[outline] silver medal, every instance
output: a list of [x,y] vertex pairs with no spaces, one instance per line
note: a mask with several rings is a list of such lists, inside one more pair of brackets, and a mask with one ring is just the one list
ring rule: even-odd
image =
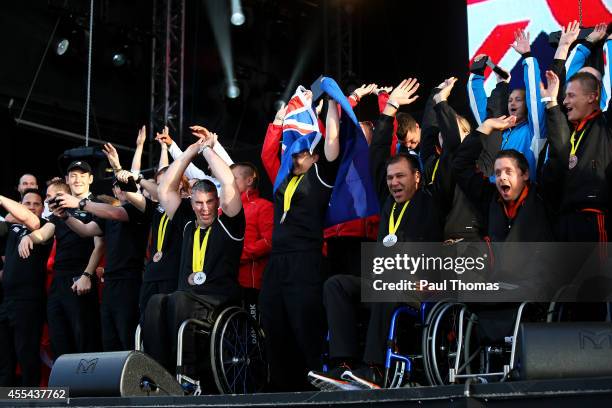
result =
[[570,155],[569,160],[569,164],[568,166],[570,170],[574,168],[577,165],[578,159],[576,155]]
[[284,212],[282,216],[281,215],[280,224],[284,223],[287,213],[288,212]]
[[207,277],[205,273],[203,272],[197,272],[195,273],[191,273],[188,278],[188,283],[193,286],[197,285],[201,285],[205,283]]
[[396,235],[394,234],[389,234],[383,238],[383,245],[386,247],[391,247],[395,245],[397,243],[398,239]]

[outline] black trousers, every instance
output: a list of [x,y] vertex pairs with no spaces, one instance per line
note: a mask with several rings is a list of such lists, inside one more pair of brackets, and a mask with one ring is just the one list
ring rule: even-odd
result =
[[[176,373],[177,336],[179,328],[183,321],[192,318],[206,321],[211,312],[215,307],[210,303],[219,305],[227,303],[228,299],[221,296],[209,296],[195,295],[185,291],[177,291],[169,295],[159,294],[152,296],[148,303],[143,331],[144,348],[147,353],[166,368],[171,373]],[[183,362],[182,373],[191,376],[197,376],[202,374],[206,363],[204,359],[198,359],[198,350],[202,348],[195,331],[187,329],[184,334],[183,349]]]
[[96,352],[101,350],[100,314],[99,309],[97,280],[93,279],[91,291],[85,295],[79,296],[71,290],[73,280],[71,276],[54,276],[50,289],[47,304],[47,317],[51,344],[55,358],[68,353]]
[[134,350],[134,345],[135,332],[139,319],[139,313],[138,304],[141,281],[137,279],[132,279],[110,280],[106,279],[102,291],[102,301],[100,311],[101,317],[103,351],[111,351]]
[[327,258],[329,265],[330,276],[336,274],[350,274],[356,276],[360,276],[361,266],[361,258],[359,255],[361,252],[361,246],[362,242],[371,242],[367,238],[357,237],[335,237],[327,240]]
[[145,320],[145,312],[150,298],[157,294],[170,294],[177,290],[178,283],[178,279],[176,278],[170,280],[150,281],[144,281],[141,286],[139,303],[140,317],[140,324],[143,328]]
[[598,214],[594,212],[582,211],[575,211],[577,212],[565,213],[560,215],[557,222],[556,234],[560,242],[607,242],[607,216],[602,214]]
[[[0,308],[0,387],[21,386],[39,387],[41,376],[40,344],[43,324],[45,319],[44,299],[34,300],[21,300],[5,299]],[[21,382],[16,382],[15,371],[17,362],[21,369]]]
[[311,388],[306,381],[308,370],[321,370],[323,343],[325,334],[324,313],[322,301],[322,290],[323,282],[321,268],[322,254],[316,251],[285,254],[272,254],[265,272],[259,299],[261,322],[266,335],[266,342],[271,374],[271,388],[275,391],[293,391]]
[[[384,365],[387,340],[392,314],[401,303],[361,303],[361,279],[351,275],[335,275],[326,281],[324,287],[324,302],[329,328],[329,344],[330,358],[341,360],[361,360],[369,364]],[[368,309],[370,313],[367,330],[365,348],[362,359],[360,359],[358,324],[360,310]]]

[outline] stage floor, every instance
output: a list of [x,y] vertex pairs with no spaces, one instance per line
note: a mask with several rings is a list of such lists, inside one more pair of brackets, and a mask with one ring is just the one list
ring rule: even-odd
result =
[[110,398],[71,398],[59,402],[24,400],[0,401],[0,406],[22,407],[26,406],[49,407],[184,407],[196,406],[217,407],[344,407],[473,407],[499,406],[508,407],[577,407],[612,406],[612,376],[603,378],[526,381],[490,384],[460,385],[360,391],[280,393],[245,395],[216,395],[180,397],[163,396]]

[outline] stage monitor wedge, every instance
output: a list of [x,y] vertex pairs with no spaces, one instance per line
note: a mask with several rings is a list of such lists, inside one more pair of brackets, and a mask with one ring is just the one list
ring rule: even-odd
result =
[[184,395],[183,389],[173,376],[169,373],[159,364],[144,353],[137,351],[122,351],[118,352],[84,353],[80,354],[66,354],[59,357],[53,365],[49,380],[49,387],[69,387],[69,397],[103,397],[162,396],[166,395],[179,396]]

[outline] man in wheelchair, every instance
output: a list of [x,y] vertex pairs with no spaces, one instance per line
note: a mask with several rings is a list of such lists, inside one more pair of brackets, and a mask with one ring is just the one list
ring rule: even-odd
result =
[[[189,147],[184,154],[174,161],[162,177],[158,190],[160,202],[171,220],[181,227],[182,234],[167,238],[181,241],[181,255],[178,290],[170,295],[154,295],[148,303],[143,330],[144,350],[171,372],[176,372],[177,333],[183,321],[192,318],[205,322],[214,322],[214,316],[222,305],[239,304],[241,294],[237,276],[245,229],[245,219],[239,192],[232,172],[225,162],[212,149],[218,136],[199,126],[193,126],[192,133],[200,139]],[[182,176],[189,163],[200,153],[204,156],[214,176],[221,184],[220,195],[213,183],[207,180],[199,180],[192,188],[189,206],[182,203],[178,188]],[[181,370],[184,375],[198,377],[203,370],[197,366],[196,351],[196,332],[185,331],[183,346],[183,360]]]

